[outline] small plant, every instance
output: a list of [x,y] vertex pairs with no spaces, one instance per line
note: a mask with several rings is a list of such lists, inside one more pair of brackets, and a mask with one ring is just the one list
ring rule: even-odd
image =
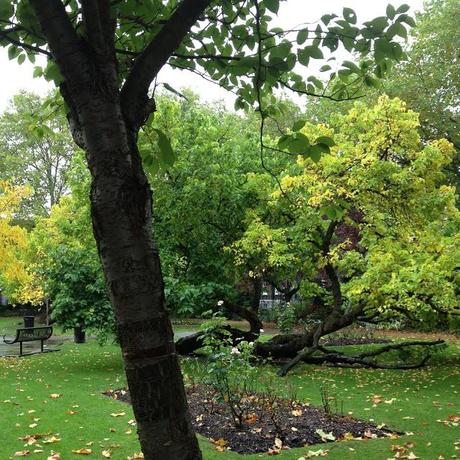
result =
[[252,415],[252,406],[249,401],[254,391],[254,387],[257,376],[257,370],[251,363],[253,355],[253,344],[242,340],[238,344],[234,344],[229,332],[224,329],[224,318],[215,317],[202,325],[204,345],[203,349],[209,360],[205,379],[205,383],[213,387],[218,401],[225,404],[231,413],[236,428],[242,428],[244,421]]
[[[327,418],[331,418],[335,415],[339,415],[343,416],[344,413],[343,408],[343,400],[340,400],[340,411],[339,408],[339,402],[337,396],[330,395],[329,389],[326,385],[322,385],[320,390],[321,394],[322,406]],[[331,406],[331,402],[333,403],[333,407]]]
[[291,301],[279,306],[277,321],[277,325],[281,333],[291,333],[297,323],[297,317],[295,305]]

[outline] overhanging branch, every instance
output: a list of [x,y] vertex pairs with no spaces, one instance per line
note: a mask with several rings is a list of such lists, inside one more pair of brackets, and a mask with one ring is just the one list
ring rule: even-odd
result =
[[212,0],[183,0],[162,28],[136,60],[133,67],[126,80],[121,92],[122,98],[122,109],[127,122],[133,127],[137,127],[148,114],[145,109],[148,102],[148,90],[151,83],[160,70],[180,44],[201,15],[210,4]]

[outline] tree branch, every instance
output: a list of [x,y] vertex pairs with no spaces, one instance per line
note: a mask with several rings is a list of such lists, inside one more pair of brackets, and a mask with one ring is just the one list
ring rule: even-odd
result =
[[78,36],[65,10],[63,3],[59,0],[30,0],[31,5],[36,15],[48,42],[53,57],[56,61],[62,74],[71,86],[85,86],[88,82],[88,74],[82,70],[89,67],[89,60],[83,42]]
[[6,39],[7,40],[12,44],[21,48],[24,49],[50,57],[52,56],[50,52],[44,49],[21,41],[13,38],[8,35],[11,32],[17,31],[15,30],[0,30],[0,38]]
[[122,98],[121,102],[124,115],[127,122],[132,128],[136,129],[154,108],[148,101],[148,90],[151,83],[161,69],[181,43],[184,38],[212,0],[183,0],[166,23],[136,60],[133,67],[126,80],[121,92]]

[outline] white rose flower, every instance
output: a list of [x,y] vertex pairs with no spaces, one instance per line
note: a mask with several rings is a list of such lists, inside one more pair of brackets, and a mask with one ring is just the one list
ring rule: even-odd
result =
[[231,354],[237,354],[237,355],[241,353],[238,349],[239,348],[233,347],[231,351]]

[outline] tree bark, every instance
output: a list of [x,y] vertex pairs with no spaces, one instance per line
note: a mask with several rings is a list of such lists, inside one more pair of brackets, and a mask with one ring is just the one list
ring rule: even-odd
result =
[[93,95],[93,101],[89,108],[78,113],[82,123],[88,161],[93,179],[91,193],[92,216],[94,232],[112,304],[114,308],[127,379],[132,399],[142,450],[146,459],[196,460],[202,458],[191,422],[177,356],[174,347],[172,327],[164,306],[164,288],[158,252],[153,241],[152,230],[151,192],[142,168],[134,136],[126,130],[118,101],[95,103]]

